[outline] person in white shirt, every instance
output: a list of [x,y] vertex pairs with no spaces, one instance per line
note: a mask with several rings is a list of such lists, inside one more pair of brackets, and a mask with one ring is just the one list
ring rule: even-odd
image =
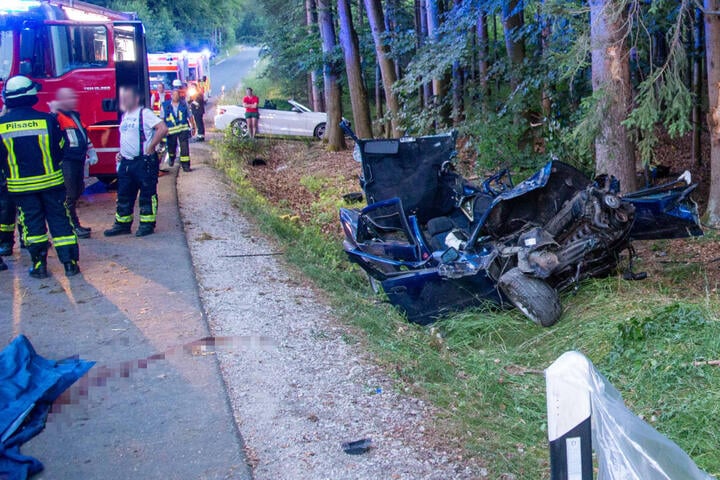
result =
[[157,187],[159,168],[159,161],[155,149],[167,134],[168,130],[166,125],[151,109],[143,107],[140,103],[140,93],[136,87],[121,87],[119,94],[120,109],[124,112],[120,126],[120,151],[117,156],[118,186],[116,218],[114,225],[103,233],[108,237],[131,233],[131,228],[134,218],[133,214],[135,201],[138,199],[140,214],[140,225],[135,235],[141,237],[154,233],[156,223],[158,202],[157,195]]

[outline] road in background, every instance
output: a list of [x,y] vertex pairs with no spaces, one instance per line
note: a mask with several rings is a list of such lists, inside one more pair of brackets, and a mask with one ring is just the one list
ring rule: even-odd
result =
[[227,94],[239,87],[242,80],[252,69],[258,61],[260,49],[257,47],[244,46],[237,55],[228,58],[223,60],[211,67],[212,96],[217,99],[220,95],[223,84]]

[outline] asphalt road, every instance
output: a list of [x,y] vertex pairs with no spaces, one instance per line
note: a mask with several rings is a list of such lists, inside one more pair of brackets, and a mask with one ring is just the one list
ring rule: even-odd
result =
[[222,86],[224,85],[227,93],[235,89],[240,87],[241,80],[246,76],[255,65],[258,59],[259,52],[259,48],[255,47],[243,47],[241,51],[235,56],[229,58],[211,67],[212,95],[217,98],[220,94]]
[[106,239],[101,232],[113,223],[115,194],[100,191],[84,197],[79,211],[83,223],[93,228],[93,239],[80,241],[82,275],[67,280],[53,251],[49,260],[52,276],[46,280],[30,279],[26,272],[30,262],[26,252],[17,252],[8,261],[11,270],[0,273],[0,347],[22,332],[30,338],[39,354],[56,360],[74,355],[98,362],[83,381],[88,392],[75,388],[70,402],[50,415],[47,429],[23,447],[23,452],[38,457],[47,469],[36,478],[49,480],[64,479],[250,479],[241,439],[229,406],[226,389],[215,357],[197,341],[210,335],[200,303],[195,276],[177,204],[175,173],[161,178],[158,234],[147,237],[124,236]]

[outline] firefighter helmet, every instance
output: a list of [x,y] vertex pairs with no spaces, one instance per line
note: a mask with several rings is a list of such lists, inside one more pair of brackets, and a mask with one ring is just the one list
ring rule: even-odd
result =
[[31,80],[27,77],[20,75],[9,78],[4,84],[2,92],[2,97],[5,101],[14,99],[18,99],[22,97],[27,97],[36,96],[41,89],[41,85],[38,83]]
[[172,83],[173,88],[181,88],[182,86],[182,81],[178,79],[174,79]]

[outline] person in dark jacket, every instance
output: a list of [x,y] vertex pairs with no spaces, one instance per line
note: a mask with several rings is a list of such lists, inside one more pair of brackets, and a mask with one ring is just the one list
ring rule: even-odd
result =
[[61,88],[57,92],[53,107],[57,120],[67,139],[62,166],[66,190],[66,205],[71,218],[76,235],[80,238],[90,238],[92,229],[81,226],[77,213],[77,203],[85,188],[84,178],[85,174],[85,164],[94,165],[98,162],[98,156],[90,140],[85,126],[82,122],[77,111],[77,94],[71,88]]
[[179,89],[175,89],[172,93],[171,100],[164,102],[161,109],[162,113],[161,117],[164,121],[168,128],[167,144],[168,148],[169,164],[173,166],[176,158],[178,146],[180,150],[180,164],[183,170],[187,172],[191,171],[190,163],[189,140],[195,129],[195,123],[187,102],[181,98],[181,93]]
[[190,88],[190,105],[195,124],[197,131],[196,140],[201,142],[205,140],[205,127],[204,123],[205,105],[205,92],[203,86],[204,82],[197,82],[194,86]]
[[78,265],[79,252],[77,239],[65,205],[65,189],[62,169],[63,151],[66,142],[65,137],[55,117],[32,108],[37,102],[40,85],[23,76],[16,76],[5,81],[2,96],[8,111],[0,119],[0,168],[7,182],[7,189],[17,205],[23,240],[29,251],[33,263],[29,274],[35,278],[47,278],[47,256],[49,245],[48,228],[52,236],[53,244],[68,277],[80,273]]

